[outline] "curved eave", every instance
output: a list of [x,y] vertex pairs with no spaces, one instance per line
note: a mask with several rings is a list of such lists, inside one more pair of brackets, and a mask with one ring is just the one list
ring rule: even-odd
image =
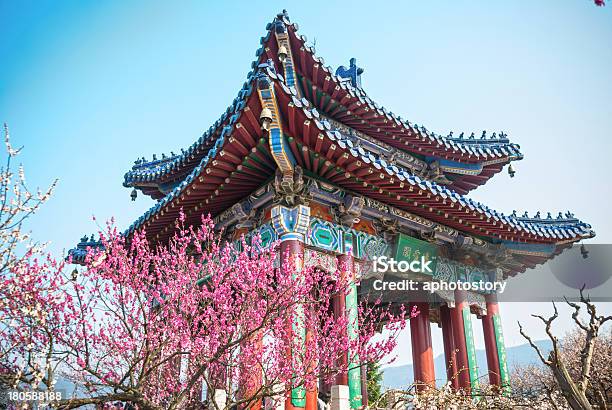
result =
[[[313,48],[307,45],[305,36],[297,34],[297,25],[285,21],[289,33],[301,87],[318,110],[355,129],[394,147],[414,154],[452,160],[469,164],[495,162],[494,166],[485,165],[486,171],[478,176],[455,175],[454,189],[461,192],[467,192],[483,184],[509,162],[523,158],[519,145],[508,142],[500,142],[499,138],[479,140],[479,145],[469,144],[455,138],[444,137],[404,120],[373,101],[362,89],[354,87],[334,74],[330,66],[325,66],[323,58],[317,57]],[[320,98],[320,91],[329,97]]]
[[99,240],[94,240],[92,235],[91,239],[86,236],[80,239],[80,241],[75,248],[70,249],[66,258],[65,257],[66,261],[69,261],[74,264],[85,265],[87,261],[87,257],[92,250],[99,250],[104,248],[103,243]]
[[[250,73],[247,82],[248,92],[242,93],[242,101],[237,106],[242,108],[233,114],[207,154],[184,180],[129,227],[124,234],[129,235],[137,230],[145,229],[148,237],[163,240],[173,233],[175,222],[183,209],[187,224],[198,223],[201,216],[208,214],[215,216],[249,194],[261,185],[274,174],[275,166],[266,140],[263,136],[258,120],[261,108],[257,93],[253,91],[254,73]],[[267,73],[272,77],[275,73]]]
[[507,270],[505,277],[511,276],[513,277],[520,273],[524,273],[526,270],[536,268],[536,267],[552,260],[564,251],[572,246],[577,241],[572,241],[555,245],[554,249],[551,253],[544,255],[513,255],[516,261],[511,269]]
[[313,173],[350,190],[381,201],[459,230],[495,241],[506,241],[548,243],[561,243],[577,241],[593,235],[590,226],[581,222],[564,225],[562,221],[556,226],[526,221],[512,216],[507,216],[441,185],[422,179],[395,165],[388,164],[385,160],[366,151],[361,147],[354,147],[352,142],[333,130],[329,122],[322,120],[316,109],[311,108],[308,101],[298,98],[295,91],[279,81],[275,81],[275,89],[287,125],[289,146],[299,165]]
[[176,185],[189,175],[213,146],[223,128],[227,125],[232,115],[240,108],[235,106],[240,99],[240,93],[245,92],[242,88],[239,95],[223,114],[199,139],[181,154],[166,159],[147,162],[134,165],[124,176],[123,186],[136,188],[156,199],[161,199]]
[[86,258],[89,252],[89,249],[81,249],[77,247],[77,248],[70,249],[68,252],[68,256],[66,260],[73,264],[84,265],[86,261]]
[[[201,164],[203,159],[215,144],[224,128],[232,123],[232,117],[241,110],[245,95],[251,86],[250,81],[244,84],[237,96],[217,121],[193,144],[179,155],[159,160],[135,164],[125,175],[123,186],[128,187],[133,187],[156,199],[162,199],[193,172],[194,168]],[[266,35],[260,38],[260,46],[255,53],[255,58],[251,65],[254,71],[260,63],[268,58],[269,44],[275,44],[275,41],[270,41],[274,36],[272,25],[268,24]]]
[[[460,193],[466,193],[485,183],[511,161],[523,158],[518,146],[509,142],[500,143],[499,139],[479,140],[477,144],[455,138],[442,137],[408,123],[374,102],[360,89],[355,88],[332,73],[330,67],[323,66],[323,60],[315,55],[313,49],[305,44],[305,37],[297,35],[297,25],[291,23],[280,14],[272,23],[268,24],[266,35],[260,39],[260,44],[253,67],[265,60],[270,59],[275,63],[277,72],[282,69],[277,57],[277,44],[275,40],[274,23],[280,20],[287,27],[293,47],[300,52],[293,53],[297,60],[295,68],[324,90],[333,89],[344,106],[356,116],[354,121],[341,116],[335,118],[352,127],[396,148],[416,154],[451,160],[468,164],[476,163],[483,164],[482,171],[477,175],[464,175],[460,173],[444,172],[452,181],[452,188]],[[161,199],[190,174],[208,152],[236,109],[236,104],[241,98],[240,93],[218,120],[193,144],[182,153],[169,158],[142,163],[138,161],[124,176],[124,186],[133,187],[156,199]]]

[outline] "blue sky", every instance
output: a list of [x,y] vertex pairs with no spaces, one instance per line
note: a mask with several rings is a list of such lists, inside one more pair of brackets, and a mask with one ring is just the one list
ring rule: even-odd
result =
[[[612,148],[612,7],[597,8],[589,0],[490,2],[486,1],[384,2],[301,2],[209,2],[32,1],[0,1],[0,120],[9,123],[15,145],[26,145],[22,159],[30,184],[44,186],[57,177],[60,181],[55,196],[29,224],[35,238],[51,242],[51,249],[59,253],[73,246],[83,234],[97,231],[92,215],[103,221],[114,216],[119,226],[126,227],[154,203],[143,196],[131,203],[128,190],[122,187],[123,175],[137,157],[179,150],[195,141],[233,100],[244,81],[266,25],[284,7],[327,63],[335,68],[354,57],[365,70],[361,83],[373,99],[405,118],[440,133],[459,132],[504,131],[521,146],[526,159],[516,164],[517,176],[512,180],[503,172],[471,196],[501,211],[572,211],[595,227],[598,243],[612,242],[610,163]],[[547,305],[504,305],[501,310],[508,345],[522,343],[515,321],[520,318],[537,338],[544,335],[526,315],[532,310],[548,309]],[[441,354],[441,338],[434,331],[434,350]],[[401,353],[400,364],[411,361],[408,349]],[[475,322],[478,346],[482,346],[479,324]],[[568,321],[561,324],[561,331],[569,327]]]

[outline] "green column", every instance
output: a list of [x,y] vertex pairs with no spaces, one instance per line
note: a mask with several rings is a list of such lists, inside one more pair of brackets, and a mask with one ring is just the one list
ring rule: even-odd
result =
[[508,393],[510,392],[510,382],[504,340],[500,317],[499,314],[495,314],[492,319],[493,319],[493,325],[495,334],[495,338],[499,363],[500,371],[500,375],[501,385],[503,390]]
[[472,392],[479,390],[478,369],[475,349],[471,316],[471,312],[469,306],[465,305],[462,310],[463,322],[464,326],[465,342],[469,368],[469,373]]
[[[346,314],[348,322],[347,327],[347,333],[350,344],[355,342],[359,339],[358,304],[357,286],[355,280],[355,271],[353,247],[353,233],[343,232],[343,253],[349,256],[350,262],[348,267],[349,291],[345,298]],[[357,352],[348,350],[348,376],[349,400],[351,409],[356,409],[362,406],[360,358]]]
[[[361,375],[360,362],[358,353],[349,351],[349,364],[348,377],[350,400],[350,405],[353,410],[362,406],[361,381]],[[348,331],[348,337],[351,342],[355,341],[359,338],[358,315],[357,286],[353,280],[350,285],[350,290],[346,297],[346,311],[348,322],[347,333]]]
[[[303,305],[296,305],[295,309],[295,313],[293,321],[293,336],[297,341],[298,346],[305,346],[306,337],[305,320],[305,315]],[[291,400],[294,407],[306,407],[306,390],[304,386],[300,386],[292,389],[291,394]]]

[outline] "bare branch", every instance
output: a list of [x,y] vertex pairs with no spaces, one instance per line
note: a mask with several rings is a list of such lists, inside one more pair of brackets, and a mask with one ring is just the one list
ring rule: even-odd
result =
[[533,342],[532,338],[525,333],[523,328],[520,322],[516,321],[519,327],[520,334],[527,340],[531,347],[535,350],[539,357],[542,363],[546,365],[550,365],[551,363],[549,360],[545,359],[539,347]]

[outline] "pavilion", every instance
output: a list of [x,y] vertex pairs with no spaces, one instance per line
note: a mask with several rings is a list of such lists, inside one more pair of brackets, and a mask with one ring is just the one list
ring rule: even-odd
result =
[[[150,240],[161,242],[169,240],[181,208],[189,223],[199,223],[202,214],[212,214],[218,229],[223,228],[229,240],[258,233],[266,244],[280,239],[282,255],[301,255],[305,264],[316,263],[327,270],[346,265],[348,277],[357,282],[368,277],[371,259],[384,254],[400,259],[426,253],[436,264],[431,279],[441,281],[481,279],[503,280],[549,260],[574,243],[595,236],[590,227],[569,213],[556,215],[504,215],[466,196],[505,168],[513,176],[512,162],[524,158],[518,145],[511,142],[505,132],[459,133],[443,136],[402,118],[371,99],[361,85],[362,70],[352,58],[348,67],[328,68],[284,10],[269,23],[246,79],[236,98],[214,124],[194,143],[179,153],[138,159],[125,175],[124,186],[132,189],[133,200],[139,191],[158,202],[127,229],[127,235],[144,228]],[[495,293],[459,292],[439,292],[430,300],[403,300],[417,305],[421,313],[410,322],[415,381],[431,386],[435,379],[430,323],[437,323],[442,329],[448,377],[456,388],[473,389],[478,383],[472,328],[472,314],[482,319],[490,383],[503,387],[509,382],[499,310]],[[367,403],[363,367],[357,363],[337,378],[336,385],[347,386],[352,409]],[[294,391],[284,407],[316,409],[316,393]],[[365,297],[359,286],[341,302],[341,314],[354,315],[358,298]],[[95,241],[86,237],[71,253],[76,262]]]

